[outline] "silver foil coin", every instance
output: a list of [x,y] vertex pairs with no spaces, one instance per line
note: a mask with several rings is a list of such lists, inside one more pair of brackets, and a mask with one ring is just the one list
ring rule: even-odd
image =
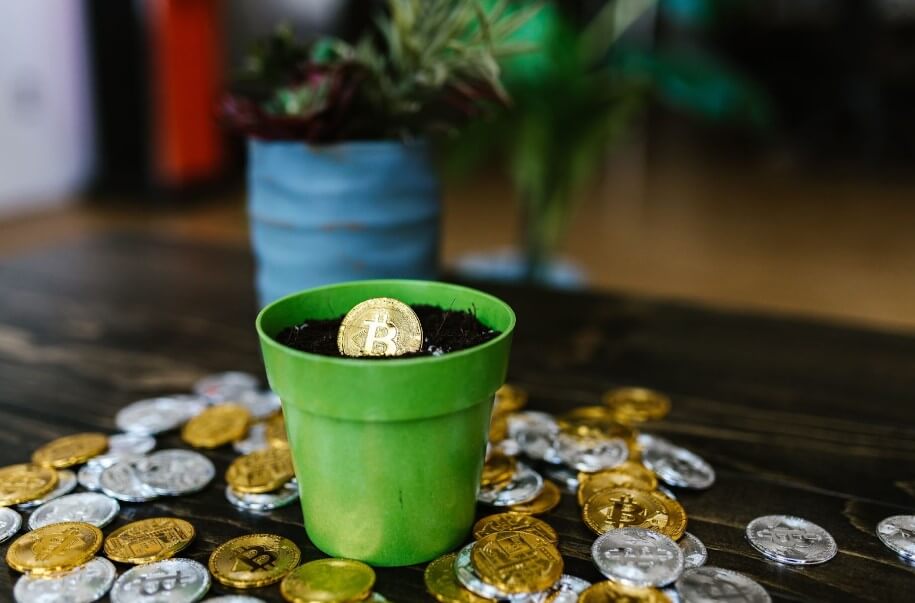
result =
[[200,396],[184,395],[175,395],[164,397],[154,398],[137,401],[121,409],[115,417],[115,422],[118,428],[125,432],[152,435],[178,428],[189,419],[203,411],[208,405],[206,398]]
[[0,507],[0,543],[5,541],[18,532],[22,524],[22,519],[19,513],[12,509],[5,507]]
[[18,504],[17,508],[25,510],[37,507],[47,502],[60,497],[71,492],[77,485],[77,478],[73,471],[66,469],[61,469],[57,471],[58,477],[58,482],[54,489],[49,492],[38,499]]
[[678,545],[684,556],[684,568],[687,569],[704,565],[706,563],[708,554],[705,545],[696,537],[689,532],[685,532],[678,542]]
[[678,545],[670,538],[657,532],[639,527],[626,527],[611,530],[598,537],[592,546],[592,557],[600,572],[610,579],[637,586],[663,586],[674,582],[682,573],[684,566],[684,556]]
[[679,594],[674,586],[669,586],[660,590],[669,599],[670,603],[681,603],[681,599]]
[[702,567],[685,570],[676,583],[676,589],[683,603],[708,603],[740,601],[742,603],[771,603],[771,598],[765,589],[755,581],[740,573],[722,568],[711,566]]
[[155,438],[151,435],[135,433],[122,433],[112,435],[108,437],[108,450],[106,455],[117,457],[146,454],[155,448],[156,442]]
[[510,415],[507,419],[507,428],[508,438],[516,443],[521,452],[532,459],[541,460],[552,463],[558,463],[560,460],[555,449],[555,440],[559,433],[559,428],[553,416],[546,413],[534,411],[521,411]]
[[203,601],[203,603],[267,603],[262,599],[250,596],[236,595],[226,595],[224,596],[220,596],[208,598]]
[[17,603],[91,603],[101,598],[108,592],[115,580],[116,570],[113,564],[105,557],[94,557],[92,560],[67,572],[46,577],[24,575],[16,582],[13,593]]
[[547,478],[557,483],[564,492],[571,494],[576,494],[578,490],[579,486],[578,472],[563,465],[545,465],[543,470]]
[[665,439],[647,434],[639,434],[638,442],[642,449],[642,463],[656,474],[659,478],[670,486],[697,489],[704,489],[709,487],[715,482],[715,473],[713,469],[704,459],[684,448],[675,445]]
[[746,538],[752,546],[766,557],[780,563],[799,565],[806,565],[823,563],[833,558],[837,552],[837,545],[832,536],[823,528],[807,520],[797,517],[781,515],[772,515],[756,518],[746,526]]
[[181,558],[174,558],[136,566],[129,569],[117,579],[111,591],[111,603],[193,603],[200,600],[210,588],[210,576],[205,566],[193,560]]
[[909,563],[915,562],[915,515],[896,515],[884,519],[877,525],[876,534],[882,543]]
[[257,390],[259,383],[257,378],[251,374],[239,371],[230,371],[206,376],[196,382],[193,387],[194,393],[205,397],[212,402],[237,401],[246,392]]
[[152,488],[158,495],[182,495],[200,491],[210,483],[215,475],[215,468],[211,461],[202,454],[192,451],[180,449],[168,449],[155,452],[135,463],[137,474],[140,480]]
[[591,473],[617,466],[628,459],[629,448],[625,441],[619,438],[601,439],[587,438],[583,440],[561,433],[556,440],[558,457],[566,465],[579,471]]
[[240,395],[236,401],[247,408],[254,419],[263,419],[272,415],[281,410],[281,402],[279,396],[270,390],[262,391],[253,390],[244,392]]
[[462,548],[458,553],[454,562],[454,569],[456,577],[463,587],[477,595],[484,598],[502,600],[509,599],[509,595],[482,580],[473,566],[471,559],[472,549],[475,543],[470,543]]
[[266,425],[262,423],[255,423],[249,427],[248,434],[244,439],[233,442],[233,449],[238,453],[242,455],[248,454],[255,451],[265,449],[270,446],[266,436]]
[[230,486],[226,486],[225,494],[228,501],[234,506],[245,511],[256,512],[265,512],[286,506],[296,500],[299,496],[297,483],[290,481],[277,491],[257,494],[235,492]]
[[530,603],[577,603],[580,594],[589,587],[592,583],[582,579],[564,573],[554,586],[542,593],[530,597]]
[[103,493],[120,501],[133,502],[143,502],[158,498],[158,493],[141,479],[134,463],[127,461],[120,461],[103,469],[98,479],[99,487]]
[[64,522],[85,522],[100,528],[109,524],[120,510],[120,505],[116,500],[103,494],[91,492],[66,495],[46,503],[41,506],[32,513],[29,519],[29,528],[33,530],[50,524]]
[[515,473],[511,480],[505,484],[480,488],[477,501],[496,506],[509,506],[531,501],[542,492],[544,485],[542,476],[526,465],[518,462]]

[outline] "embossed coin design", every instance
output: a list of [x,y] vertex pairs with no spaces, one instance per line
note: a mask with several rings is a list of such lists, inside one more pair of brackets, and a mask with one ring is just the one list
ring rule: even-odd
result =
[[174,558],[136,566],[123,573],[115,582],[110,595],[112,603],[193,603],[200,600],[210,588],[210,577],[204,565],[190,559]]
[[160,517],[139,520],[118,528],[107,537],[104,544],[105,556],[114,561],[135,564],[143,564],[172,557],[189,545],[195,536],[194,527],[187,521],[171,517]]
[[0,506],[8,506],[25,502],[36,499],[49,492],[58,484],[58,473],[53,469],[32,464],[18,464],[0,468]]
[[266,449],[253,452],[235,459],[230,466],[226,473],[226,480],[233,490],[242,493],[262,493],[274,491],[281,487],[294,476],[294,472],[291,454],[287,447],[270,447]]
[[37,507],[51,500],[58,498],[71,492],[76,486],[78,482],[75,474],[70,469],[62,469],[57,471],[58,475],[58,481],[56,486],[49,492],[36,499],[21,503],[17,506],[19,509],[26,510]]
[[201,396],[183,395],[146,399],[137,401],[121,409],[115,417],[115,422],[118,428],[126,432],[151,435],[176,429],[192,417],[203,411],[208,405],[207,399]]
[[35,464],[47,467],[58,468],[64,468],[85,462],[91,458],[105,452],[108,446],[108,438],[102,433],[79,433],[56,439],[40,447],[33,453],[32,460]]
[[490,455],[486,460],[484,464],[481,476],[481,486],[488,487],[505,483],[509,481],[516,472],[516,462],[514,458],[505,455],[497,452]]
[[582,511],[583,519],[587,526],[599,535],[613,529],[632,526],[659,530],[667,525],[669,520],[661,495],[642,490],[619,488],[601,490],[586,501]]
[[521,451],[530,458],[555,463],[560,462],[555,449],[555,440],[559,432],[559,427],[554,418],[547,413],[532,411],[513,413],[506,418],[508,437],[517,444]]
[[40,575],[70,570],[90,560],[99,549],[102,543],[102,532],[96,527],[82,522],[63,522],[49,525],[24,534],[12,543],[7,551],[6,558],[7,564],[15,570]]
[[215,469],[211,461],[200,453],[179,449],[168,449],[155,452],[137,461],[135,465],[139,479],[153,489],[159,495],[182,495],[200,491],[210,483],[215,475]]
[[663,586],[671,583],[679,577],[684,568],[684,557],[678,545],[668,537],[651,530],[635,527],[627,527],[608,531],[597,539],[592,546],[592,557],[599,570],[609,579],[637,586]]
[[656,588],[638,587],[607,581],[597,583],[585,590],[580,596],[577,603],[614,603],[618,602],[635,603],[670,603],[669,598]]
[[119,461],[110,466],[103,469],[98,478],[99,488],[107,495],[122,501],[131,502],[145,502],[158,497],[158,493],[141,479],[134,463],[129,461]]
[[550,587],[562,576],[563,560],[555,546],[547,540],[531,533],[515,531],[505,531],[492,534],[477,541],[471,552],[471,559],[473,566],[482,580],[508,594],[537,593]]
[[743,603],[771,603],[771,598],[765,589],[747,576],[737,572],[712,566],[703,566],[686,570],[676,582],[676,589],[683,603],[707,603],[739,601]]
[[635,387],[624,387],[608,391],[603,398],[604,404],[608,406],[617,420],[624,423],[638,423],[663,419],[669,413],[671,406],[669,397],[659,392],[645,388]]
[[876,534],[884,545],[905,559],[915,560],[915,515],[899,515],[886,518],[879,522],[876,529]]
[[234,506],[245,511],[256,512],[265,512],[288,505],[299,497],[298,486],[294,481],[290,481],[281,488],[273,492],[258,494],[250,494],[235,492],[230,485],[226,487],[225,494],[228,501]]
[[251,534],[235,538],[217,547],[209,558],[208,569],[218,582],[234,588],[256,588],[276,583],[298,565],[301,555],[299,548],[290,540],[277,535],[267,534]]
[[463,587],[456,577],[454,566],[456,557],[456,553],[449,553],[429,563],[424,571],[424,581],[428,592],[440,603],[486,603],[491,600],[480,597]]
[[537,497],[530,501],[523,503],[512,505],[507,509],[511,512],[532,515],[537,515],[546,513],[554,509],[560,503],[561,495],[559,488],[553,482],[544,480],[543,485],[543,489]]
[[678,545],[684,556],[684,568],[687,569],[704,565],[707,560],[707,550],[704,544],[696,537],[689,532],[685,532],[679,541]]
[[626,441],[620,438],[583,438],[565,433],[560,433],[556,440],[556,452],[560,460],[570,467],[583,472],[594,472],[617,466],[628,459],[629,447]]
[[116,500],[105,495],[92,492],[71,494],[52,500],[42,505],[32,513],[29,519],[29,527],[33,530],[55,523],[68,522],[81,522],[90,524],[100,528],[110,523],[118,513],[120,506]]
[[629,472],[620,471],[615,468],[600,471],[595,473],[588,473],[582,472],[579,476],[579,483],[577,495],[579,505],[583,505],[592,496],[601,490],[609,488],[627,488],[651,491],[657,487],[656,479],[645,480]]
[[368,597],[375,582],[375,574],[371,567],[359,561],[346,559],[320,559],[303,564],[288,574],[281,583],[281,594],[288,601],[296,603],[312,603],[346,601],[359,601]]
[[511,506],[532,501],[542,492],[544,485],[542,476],[524,464],[519,462],[514,475],[507,483],[488,487],[481,487],[478,496],[478,501],[495,506]]
[[18,532],[22,524],[22,518],[16,511],[4,507],[0,507],[0,543],[4,542],[17,532]]
[[472,533],[475,540],[479,540],[496,532],[513,531],[521,531],[534,534],[554,544],[558,544],[558,534],[550,525],[543,521],[529,515],[509,512],[491,515],[481,518],[473,527]]
[[807,520],[797,517],[781,515],[769,515],[754,519],[746,526],[746,537],[750,544],[766,557],[780,563],[799,565],[807,565],[823,563],[833,558],[837,552],[836,542],[828,532],[819,526]]
[[[473,566],[471,559],[472,551],[475,543],[471,543],[463,547],[458,553],[455,559],[453,568],[455,576],[459,582],[464,588],[477,595],[484,598],[488,601],[494,599],[498,600],[511,599],[513,597],[481,579],[479,574]],[[527,595],[523,595],[522,598],[527,598]]]
[[390,298],[374,298],[358,304],[349,311],[344,318],[339,329],[337,342],[340,353],[345,356],[396,356],[419,351],[423,343],[423,336],[421,324],[416,314],[409,306],[398,300]]
[[701,457],[662,438],[641,433],[638,438],[638,442],[642,449],[642,459],[644,464],[656,474],[662,480],[670,486],[697,489],[704,489],[709,487],[715,482],[715,474],[713,468]]
[[184,426],[181,433],[183,440],[194,447],[210,449],[222,446],[243,438],[246,434],[251,415],[247,408],[239,404],[223,403],[208,408],[188,421]]
[[110,589],[116,577],[116,570],[113,564],[103,557],[94,557],[90,561],[67,572],[44,577],[38,576],[24,575],[18,579],[13,590],[16,603],[50,603],[60,601],[71,603],[91,603],[105,595]]

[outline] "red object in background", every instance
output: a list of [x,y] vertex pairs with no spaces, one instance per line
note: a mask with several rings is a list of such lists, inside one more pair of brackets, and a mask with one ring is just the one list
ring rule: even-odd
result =
[[214,108],[221,94],[222,72],[221,0],[154,0],[149,3],[149,25],[151,92],[150,122],[154,142],[151,160],[154,180],[167,187],[176,187],[210,179],[221,171],[223,163],[223,147],[220,129],[215,119]]

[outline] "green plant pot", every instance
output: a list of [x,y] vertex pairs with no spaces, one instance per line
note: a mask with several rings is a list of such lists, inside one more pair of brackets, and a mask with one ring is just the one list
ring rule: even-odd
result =
[[[494,297],[468,288],[431,281],[380,280],[345,283],[307,290],[277,300],[261,310],[256,323],[270,386],[281,398],[299,487],[306,532],[315,545],[330,556],[358,559],[378,566],[400,566],[428,561],[461,544],[472,526],[494,392],[504,382],[515,318],[510,306]],[[373,297],[392,297],[409,304],[428,304],[474,311],[482,322],[502,334],[483,345],[437,357],[379,360],[337,358],[299,352],[277,343],[272,337],[286,327],[309,318],[329,318],[341,316],[358,303]]]

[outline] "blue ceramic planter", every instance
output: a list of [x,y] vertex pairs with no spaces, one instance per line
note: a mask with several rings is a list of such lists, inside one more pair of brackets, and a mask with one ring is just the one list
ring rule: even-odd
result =
[[261,305],[296,291],[344,281],[380,278],[434,279],[437,275],[440,223],[440,187],[425,144],[406,145],[395,141],[353,142],[313,147],[300,142],[249,141],[248,189],[251,236],[257,267],[257,289]]

